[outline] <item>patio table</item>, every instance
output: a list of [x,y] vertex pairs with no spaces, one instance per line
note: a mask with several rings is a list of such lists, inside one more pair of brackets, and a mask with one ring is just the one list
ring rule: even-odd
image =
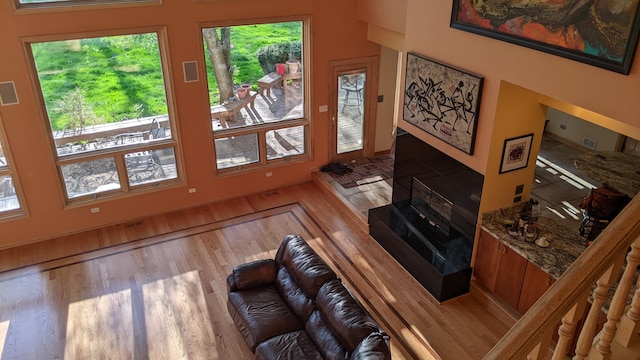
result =
[[249,105],[255,111],[254,102],[258,92],[250,91],[248,95],[243,99],[236,98],[236,100],[227,104],[216,105],[211,107],[211,119],[219,119],[222,127],[227,127],[227,118],[230,121],[236,121],[236,117],[238,112],[243,108],[245,108]]

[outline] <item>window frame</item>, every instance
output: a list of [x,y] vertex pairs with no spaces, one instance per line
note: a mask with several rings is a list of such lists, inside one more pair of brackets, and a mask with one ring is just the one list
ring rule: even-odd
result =
[[[213,169],[216,176],[223,177],[258,169],[266,169],[295,163],[313,161],[312,144],[311,97],[310,92],[312,80],[311,62],[312,56],[312,18],[308,15],[294,16],[233,20],[218,22],[204,22],[198,24],[200,60],[202,64],[201,68],[205,74],[202,78],[202,92],[206,97],[207,108],[203,109],[206,113],[206,118],[210,121],[208,126],[211,136],[211,142],[214,158]],[[222,129],[213,131],[211,124],[209,90],[207,80],[205,60],[204,41],[201,31],[206,28],[242,26],[246,25],[291,22],[302,22],[302,38],[301,45],[303,54],[301,62],[304,81],[302,85],[303,97],[303,117],[296,119],[288,119],[272,122],[242,127]],[[258,137],[259,162],[219,169],[217,165],[217,155],[215,145],[215,140],[235,136],[252,134],[256,133]],[[266,148],[266,135],[268,131],[297,126],[304,126],[304,153],[300,155],[286,156],[268,160]]]
[[163,4],[163,0],[57,0],[46,2],[20,4],[20,0],[11,0],[13,8],[15,14],[26,13],[49,12],[87,10],[87,8],[95,9],[106,8],[121,8],[147,6],[159,6]]
[[15,168],[9,144],[6,135],[2,118],[0,115],[0,141],[6,162],[7,161],[6,168],[0,168],[0,176],[10,176],[12,180],[13,185],[19,204],[19,208],[0,212],[0,223],[3,222],[30,216],[29,215],[28,209],[18,174]]
[[[22,38],[23,48],[25,52],[34,95],[37,100],[42,123],[45,127],[58,177],[59,187],[62,200],[66,207],[130,196],[140,193],[185,185],[184,165],[178,125],[175,98],[172,90],[174,81],[172,76],[166,25],[165,26],[146,27],[63,34],[26,37]],[[135,35],[146,33],[156,33],[158,42],[159,55],[167,106],[167,114],[171,129],[171,138],[145,143],[123,145],[115,147],[61,156],[58,153],[54,136],[46,106],[31,44],[46,42],[117,36]],[[61,166],[99,159],[114,158],[121,188],[95,193],[91,193],[69,198]],[[165,148],[173,148],[176,167],[176,178],[132,186],[129,183],[125,161],[125,155],[137,151],[157,150]]]

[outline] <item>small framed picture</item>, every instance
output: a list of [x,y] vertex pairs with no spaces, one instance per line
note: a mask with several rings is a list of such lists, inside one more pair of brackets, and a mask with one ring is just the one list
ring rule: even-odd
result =
[[507,139],[504,144],[500,169],[500,174],[527,167],[531,150],[531,146],[533,138],[533,134],[529,134],[523,136]]

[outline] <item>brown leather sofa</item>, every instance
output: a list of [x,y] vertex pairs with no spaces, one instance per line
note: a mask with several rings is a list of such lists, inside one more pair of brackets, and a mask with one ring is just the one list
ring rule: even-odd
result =
[[257,359],[362,359],[383,360],[391,358],[387,336],[378,325],[343,285],[334,272],[300,236],[287,235],[281,244],[274,259],[260,260],[237,266],[227,278],[228,292],[228,310],[247,344],[255,354]]

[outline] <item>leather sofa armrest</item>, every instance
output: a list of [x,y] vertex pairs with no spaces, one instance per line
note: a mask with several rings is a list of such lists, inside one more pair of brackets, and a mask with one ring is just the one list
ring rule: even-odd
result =
[[237,266],[227,278],[227,284],[229,291],[245,290],[273,283],[276,277],[277,271],[277,267],[275,261],[272,259],[266,259],[264,260],[259,260]]
[[371,359],[380,360],[391,360],[391,355],[389,345],[389,336],[381,331],[372,333],[360,342],[354,351],[351,355],[350,360],[362,360],[366,359],[373,360]]

